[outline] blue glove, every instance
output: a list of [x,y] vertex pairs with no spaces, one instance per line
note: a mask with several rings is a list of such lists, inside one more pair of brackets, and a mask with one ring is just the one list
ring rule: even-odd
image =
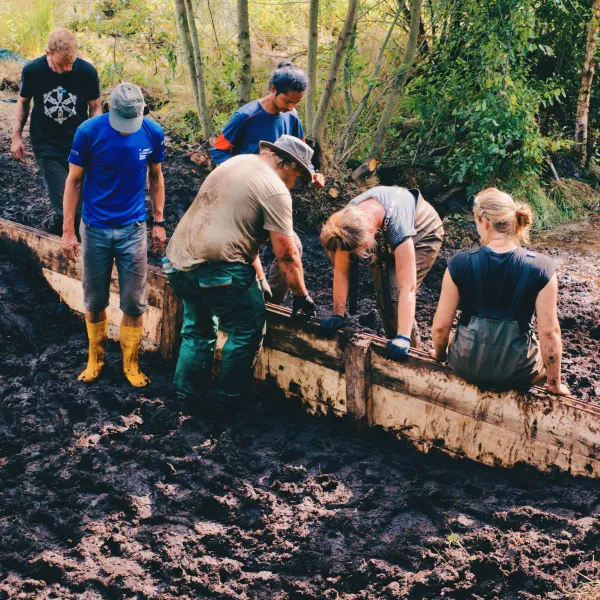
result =
[[402,335],[397,335],[391,340],[389,340],[387,344],[388,356],[393,359],[398,360],[407,360],[410,346],[410,338]]
[[319,332],[323,335],[332,335],[338,330],[345,326],[346,319],[345,315],[341,316],[335,313],[334,315],[325,319],[320,323]]

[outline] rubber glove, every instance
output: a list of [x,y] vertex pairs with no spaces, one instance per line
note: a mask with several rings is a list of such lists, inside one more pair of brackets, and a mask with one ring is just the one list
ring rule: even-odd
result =
[[259,286],[263,294],[264,302],[271,302],[272,298],[273,298],[272,291],[269,284],[265,278],[261,279],[258,279]]
[[407,360],[410,346],[410,338],[403,335],[397,335],[391,340],[389,340],[387,344],[388,356],[393,359],[398,360]]
[[323,320],[320,324],[319,330],[322,335],[332,335],[338,330],[344,327],[346,321],[346,317],[336,314]]
[[316,307],[311,297],[307,294],[304,296],[294,296],[293,299],[292,317],[295,317],[297,315],[298,311],[302,311],[306,316],[311,317],[316,316]]

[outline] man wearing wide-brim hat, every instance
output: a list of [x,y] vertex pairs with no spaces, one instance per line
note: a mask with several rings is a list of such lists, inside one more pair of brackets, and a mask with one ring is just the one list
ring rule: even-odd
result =
[[139,370],[138,351],[142,335],[143,317],[147,307],[146,297],[147,277],[146,182],[148,176],[153,215],[152,243],[155,254],[162,250],[166,237],[163,216],[165,196],[161,164],[164,159],[164,132],[157,123],[144,117],[145,102],[140,87],[130,83],[120,83],[111,92],[109,113],[88,120],[77,129],[69,158],[70,163],[63,202],[64,218],[62,244],[65,255],[72,260],[79,254],[79,247],[74,228],[74,218],[81,191],[83,203],[80,231],[82,243],[82,282],[89,346],[88,364],[78,379],[89,384],[98,378],[103,367],[108,325],[106,309],[109,303],[111,274],[114,262],[118,270],[120,293],[120,307],[123,313],[120,330],[120,343],[123,355],[123,371],[131,386],[145,387],[150,379]]
[[169,276],[174,292],[183,300],[184,314],[181,345],[174,382],[181,397],[201,409],[209,390],[218,326],[228,335],[223,351],[217,391],[218,409],[226,407],[240,399],[249,383],[253,366],[263,338],[266,310],[262,292],[256,280],[255,266],[260,248],[270,239],[277,262],[294,296],[293,313],[300,311],[310,316],[316,313],[314,304],[306,291],[300,255],[293,241],[292,202],[289,191],[299,177],[310,180],[312,175],[308,167],[313,150],[296,137],[283,135],[275,143],[260,142],[260,155],[239,155],[225,162],[207,177],[194,201],[178,225],[167,248]]

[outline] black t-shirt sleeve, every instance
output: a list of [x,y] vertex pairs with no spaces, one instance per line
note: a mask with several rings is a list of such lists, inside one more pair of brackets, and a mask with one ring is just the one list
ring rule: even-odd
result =
[[32,98],[34,94],[33,89],[34,80],[33,82],[34,75],[31,72],[31,65],[27,65],[23,69],[21,75],[20,96],[24,98]]
[[100,86],[99,77],[97,71],[94,66],[86,62],[86,76],[85,95],[86,101],[94,100],[100,98]]
[[556,270],[556,266],[554,262],[550,257],[536,254],[534,261],[532,270],[535,274],[535,278],[532,286],[536,294],[537,295],[545,287],[555,274]]
[[447,264],[450,275],[455,285],[460,288],[465,283],[465,279],[471,268],[470,265],[469,252],[460,252],[449,259]]

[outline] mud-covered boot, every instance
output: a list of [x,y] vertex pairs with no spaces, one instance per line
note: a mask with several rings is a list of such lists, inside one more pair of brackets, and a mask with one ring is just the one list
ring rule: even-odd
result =
[[123,371],[130,384],[135,387],[145,387],[150,383],[150,379],[139,370],[138,356],[142,333],[142,327],[132,327],[121,325],[120,330],[120,342],[123,358]]
[[78,380],[88,383],[96,381],[104,365],[105,357],[105,350],[108,328],[108,320],[106,319],[99,323],[94,323],[86,322],[89,344],[89,348],[88,363],[86,369],[78,376]]

